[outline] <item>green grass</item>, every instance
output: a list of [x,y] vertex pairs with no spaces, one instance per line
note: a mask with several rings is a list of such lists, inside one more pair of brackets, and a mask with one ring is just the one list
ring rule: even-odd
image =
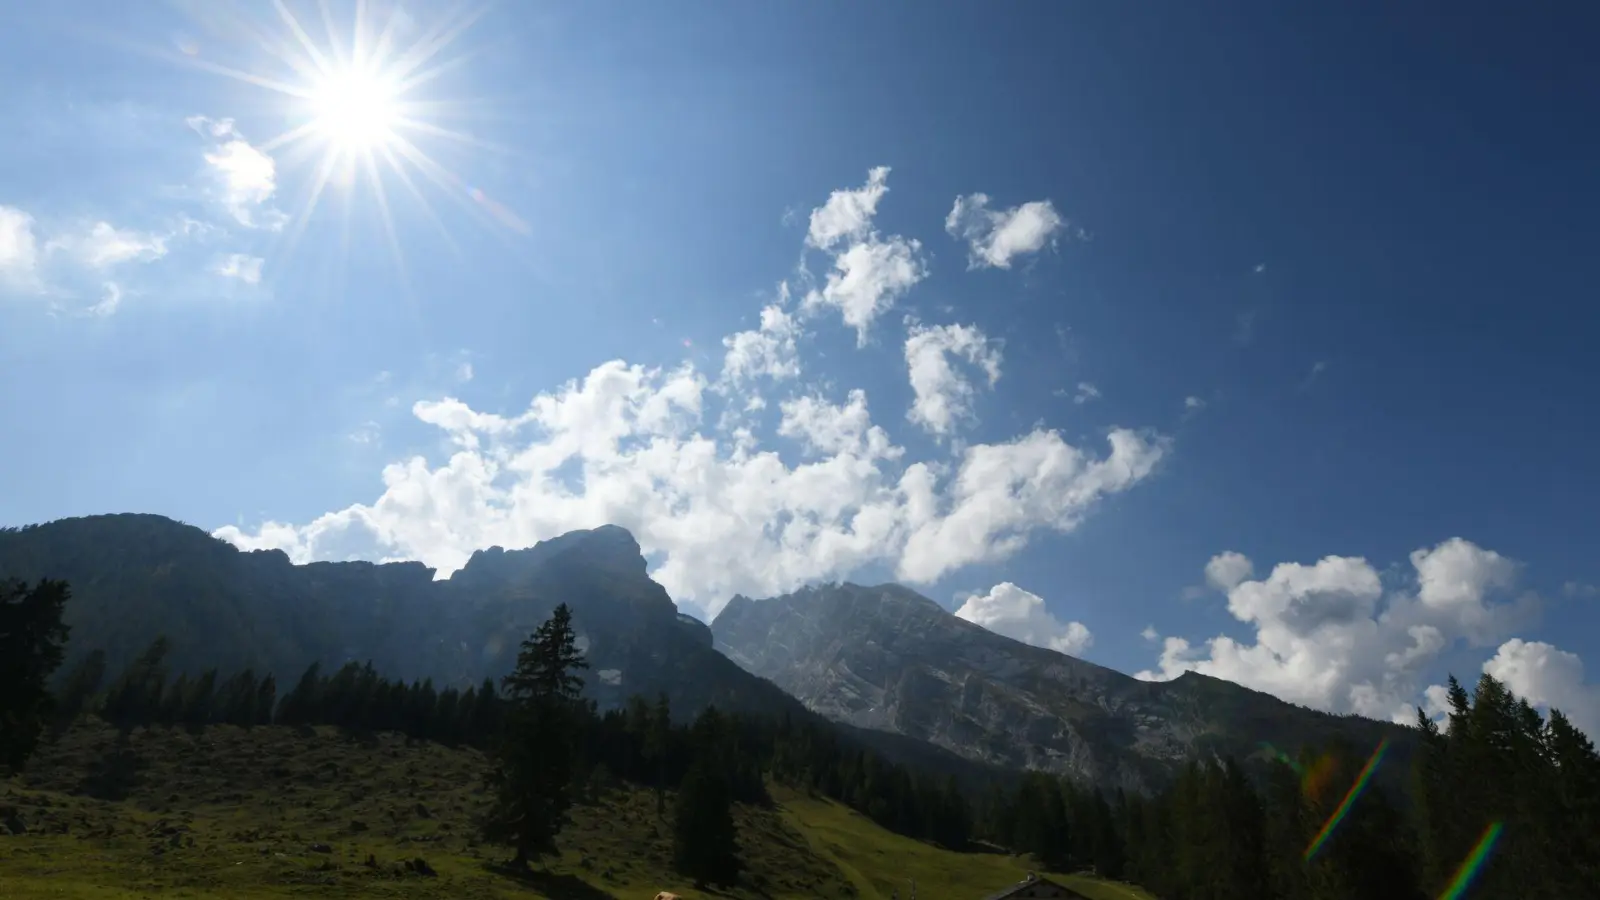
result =
[[[1021,880],[1035,867],[1030,859],[998,853],[957,853],[885,831],[854,810],[829,800],[806,797],[780,789],[776,793],[784,816],[807,838],[815,852],[835,862],[856,887],[862,900],[889,900],[896,889],[903,900],[909,900],[910,881],[915,880],[918,900],[977,900],[1003,887]],[[1041,873],[1095,900],[1149,900],[1149,896],[1139,888],[1077,874]]]
[[[152,897],[219,898],[360,897],[383,898],[551,898],[555,900],[605,900],[610,897],[653,897],[658,890],[673,890],[689,900],[703,897],[670,871],[670,821],[657,815],[654,795],[617,784],[594,787],[561,837],[562,855],[543,872],[516,878],[495,866],[506,851],[477,843],[471,824],[489,799],[481,787],[484,760],[476,751],[415,742],[391,734],[360,741],[326,729],[212,727],[200,733],[163,729],[137,732],[125,746],[112,730],[96,723],[79,726],[39,753],[26,775],[0,782],[0,823],[10,807],[29,826],[26,834],[0,837],[0,897],[117,900]],[[805,898],[883,900],[913,877],[923,900],[975,900],[1024,876],[1028,862],[1001,854],[955,853],[891,834],[840,805],[779,789],[777,809],[738,808],[739,840],[748,871],[738,888],[717,895],[734,900]],[[1131,900],[1147,896],[1132,889],[1080,876],[1061,879],[1095,900]],[[408,870],[405,862],[422,858],[437,875]]]

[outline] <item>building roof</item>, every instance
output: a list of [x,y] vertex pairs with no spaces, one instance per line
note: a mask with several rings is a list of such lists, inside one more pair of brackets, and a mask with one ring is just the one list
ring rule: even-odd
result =
[[1024,880],[987,896],[982,900],[1004,900],[1015,895],[1028,888],[1043,885],[1047,885],[1059,892],[1059,896],[1070,898],[1081,898],[1081,900],[1091,899],[1076,891],[1050,879],[1038,876],[1030,872]]

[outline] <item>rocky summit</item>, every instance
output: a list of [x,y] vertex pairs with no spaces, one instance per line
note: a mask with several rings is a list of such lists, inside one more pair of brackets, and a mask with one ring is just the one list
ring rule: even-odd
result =
[[766,601],[736,596],[712,623],[716,646],[746,670],[775,682],[811,709],[833,720],[923,740],[975,761],[1006,767],[1041,769],[1108,786],[1145,789],[1165,781],[1184,759],[1213,754],[1246,757],[1259,752],[1263,743],[1286,748],[1338,739],[1370,747],[1383,737],[1404,737],[1404,729],[1365,719],[1335,716],[1299,707],[1228,682],[1190,672],[1171,682],[1145,682],[1096,664],[1001,636],[957,617],[933,601],[899,585],[862,586],[848,583],[814,587]]

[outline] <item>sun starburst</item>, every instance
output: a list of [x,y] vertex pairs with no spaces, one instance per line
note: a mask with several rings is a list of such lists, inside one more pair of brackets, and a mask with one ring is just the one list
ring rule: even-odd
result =
[[386,182],[398,181],[449,241],[449,234],[418,182],[430,182],[450,199],[487,224],[524,232],[527,226],[504,206],[439,162],[423,147],[426,140],[445,140],[467,148],[497,149],[470,134],[446,126],[441,119],[453,110],[451,102],[425,98],[422,90],[465,58],[445,55],[485,9],[459,9],[424,28],[395,4],[383,15],[374,14],[374,0],[356,0],[341,7],[350,14],[342,20],[327,0],[317,0],[321,35],[311,17],[299,15],[283,0],[270,0],[274,15],[268,23],[253,23],[241,18],[229,24],[272,60],[277,73],[252,70],[206,58],[197,46],[185,46],[183,62],[277,94],[290,127],[261,144],[259,150],[311,168],[289,240],[295,242],[313,216],[330,184],[353,189],[359,180],[369,186],[397,262],[402,261]]

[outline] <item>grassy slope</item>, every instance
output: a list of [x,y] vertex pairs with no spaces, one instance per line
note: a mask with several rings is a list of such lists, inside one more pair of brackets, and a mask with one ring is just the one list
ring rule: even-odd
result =
[[[38,897],[125,900],[159,895],[204,898],[334,897],[451,898],[549,897],[558,900],[652,897],[658,889],[674,890],[690,900],[700,895],[670,872],[670,829],[649,793],[617,787],[596,792],[561,838],[563,856],[545,873],[518,880],[494,868],[504,851],[476,844],[470,823],[485,802],[480,754],[384,735],[362,743],[326,730],[212,728],[198,734],[174,730],[139,731],[123,753],[111,729],[83,725],[43,750],[26,776],[0,783],[0,824],[11,806],[29,827],[27,835],[0,837],[0,896],[21,900]],[[974,900],[1021,877],[1028,863],[999,854],[958,854],[892,835],[838,804],[782,792],[778,810],[739,809],[740,842],[749,872],[731,898],[823,898],[888,900],[892,887],[914,877],[920,899]],[[1097,900],[1128,900],[1144,896],[1118,885],[1070,877],[1068,882]],[[438,877],[407,871],[403,863],[422,856]]]

